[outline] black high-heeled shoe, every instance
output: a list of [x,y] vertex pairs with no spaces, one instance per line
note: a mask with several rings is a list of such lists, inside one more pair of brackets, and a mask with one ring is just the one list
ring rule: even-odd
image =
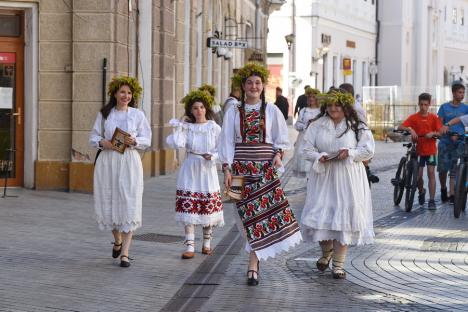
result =
[[[259,278],[259,272],[258,274],[259,268],[259,260],[257,263],[257,271],[255,270],[248,270],[247,273],[247,277],[248,277],[247,281],[247,285],[250,286],[257,286],[259,283],[258,276]],[[249,273],[252,273],[251,277],[250,275],[249,277]],[[255,278],[255,274],[257,274],[257,278]]]
[[[115,242],[113,243],[112,256],[114,259],[119,257],[122,248],[122,243],[118,244],[117,245]],[[120,246],[121,248],[120,248],[117,250],[114,249],[114,247],[118,247]]]

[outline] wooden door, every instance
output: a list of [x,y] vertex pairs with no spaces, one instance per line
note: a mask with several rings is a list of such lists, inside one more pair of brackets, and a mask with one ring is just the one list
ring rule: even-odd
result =
[[23,13],[20,11],[4,11],[0,10],[0,180],[0,187],[7,181],[7,186],[22,186],[24,173],[24,54]]

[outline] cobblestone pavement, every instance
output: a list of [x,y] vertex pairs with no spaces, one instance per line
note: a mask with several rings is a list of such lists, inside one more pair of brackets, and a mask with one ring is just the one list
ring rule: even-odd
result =
[[[390,180],[394,174],[397,164],[404,151],[400,143],[386,143],[377,142],[377,156],[373,159],[371,167],[380,176],[380,182],[372,186],[375,227],[377,235],[375,245],[350,248],[346,266],[348,274],[347,280],[333,280],[329,271],[322,273],[315,268],[315,263],[321,253],[318,246],[304,243],[290,252],[272,260],[261,263],[259,288],[245,286],[246,280],[247,254],[243,252],[233,260],[224,278],[202,308],[193,310],[208,311],[299,311],[468,311],[468,300],[466,296],[468,285],[468,233],[467,218],[464,214],[458,219],[453,218],[452,206],[438,203],[438,211],[429,211],[423,207],[415,206],[413,212],[407,213],[392,204],[392,188]],[[284,176],[288,182],[285,188],[291,204],[299,216],[304,201],[305,191],[304,180],[288,177]]]
[[[407,214],[391,204],[391,187],[389,181],[404,150],[399,143],[378,143],[376,156],[371,165],[382,181],[372,187],[377,240],[375,245],[351,249],[347,260],[348,280],[337,281],[330,278],[330,272],[318,273],[314,266],[319,253],[318,247],[304,243],[283,256],[261,264],[261,287],[245,286],[247,254],[241,250],[243,243],[235,225],[235,210],[229,205],[225,205],[226,226],[214,231],[215,254],[210,257],[199,254],[191,261],[181,261],[183,230],[173,222],[175,175],[163,176],[146,181],[143,203],[143,226],[136,234],[141,236],[132,243],[131,254],[135,259],[129,269],[121,269],[111,257],[111,234],[98,231],[92,216],[92,195],[12,189],[8,192],[20,197],[0,200],[0,311],[159,311],[288,311],[415,311],[468,310],[467,301],[463,298],[468,284],[467,249],[466,215],[457,220],[453,219],[450,207],[441,205],[435,213],[421,208]],[[305,180],[292,177],[286,172],[283,179],[292,206],[299,216],[305,195]],[[197,229],[197,251],[200,247],[201,229]]]

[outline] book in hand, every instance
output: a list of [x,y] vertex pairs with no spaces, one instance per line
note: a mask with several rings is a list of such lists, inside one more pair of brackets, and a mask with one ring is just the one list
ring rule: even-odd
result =
[[339,155],[339,151],[335,153],[333,153],[326,155],[326,159],[329,160],[333,160],[337,159]]
[[131,136],[130,134],[117,127],[114,132],[111,142],[112,145],[114,150],[118,152],[123,154],[127,146],[125,143],[125,138]]

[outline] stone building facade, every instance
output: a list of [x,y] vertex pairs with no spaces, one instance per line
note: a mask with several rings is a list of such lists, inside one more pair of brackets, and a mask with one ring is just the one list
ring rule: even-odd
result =
[[[40,189],[52,189],[88,192],[92,190],[92,176],[95,151],[88,146],[88,137],[98,111],[107,100],[106,85],[115,75],[128,75],[138,77],[144,89],[140,107],[145,112],[153,131],[152,147],[142,154],[145,176],[150,177],[171,172],[176,169],[179,155],[165,146],[165,138],[171,130],[167,122],[172,118],[182,116],[183,108],[179,102],[186,92],[205,83],[214,85],[217,90],[216,101],[221,104],[228,94],[233,70],[254,57],[262,59],[266,50],[267,21],[270,13],[281,6],[283,1],[247,0],[196,0],[188,1],[166,0],[25,0],[8,1],[0,1],[0,93],[7,95],[6,101],[0,101],[0,161],[11,161],[8,185]],[[249,49],[216,50],[207,47],[207,37],[218,37],[222,39],[249,41]]]

